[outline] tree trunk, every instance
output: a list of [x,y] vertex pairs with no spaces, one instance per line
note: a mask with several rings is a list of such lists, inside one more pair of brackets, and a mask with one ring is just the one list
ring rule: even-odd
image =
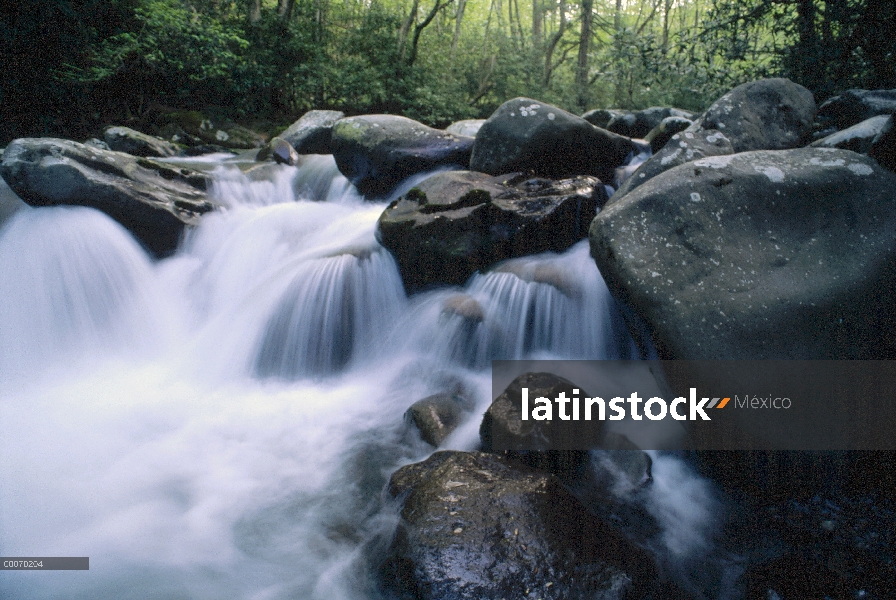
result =
[[543,11],[542,0],[533,0],[532,7],[532,33],[533,45],[538,46],[542,42],[543,20]]
[[450,50],[450,54],[451,62],[453,62],[454,57],[461,31],[461,27],[467,0],[458,0],[458,3],[456,15],[455,29]]
[[416,18],[419,7],[419,0],[413,0],[412,7],[399,32],[398,46],[400,58],[404,59],[406,52],[406,45],[407,39],[411,26],[416,22]]
[[261,18],[261,0],[248,0],[248,20],[251,26],[259,22]]
[[543,84],[546,89],[549,85],[555,66],[553,63],[553,54],[560,40],[565,32],[566,26],[566,0],[560,0],[559,10],[560,16],[560,21],[557,31],[552,35],[545,51],[544,73]]
[[578,104],[582,111],[587,110],[589,102],[588,84],[589,80],[588,75],[588,68],[590,47],[593,25],[593,0],[582,0],[581,4],[582,12],[582,19],[581,30],[578,53],[576,76],[575,78]]

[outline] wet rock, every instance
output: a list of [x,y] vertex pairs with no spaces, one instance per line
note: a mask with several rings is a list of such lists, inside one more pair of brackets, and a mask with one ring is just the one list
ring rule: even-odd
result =
[[437,173],[388,206],[378,222],[377,238],[396,258],[406,288],[409,293],[440,284],[461,285],[475,272],[503,259],[546,251],[563,251],[584,237],[590,220],[606,197],[604,186],[592,176],[556,181],[512,175],[493,177],[469,171]]
[[485,124],[485,119],[470,119],[468,120],[464,120],[453,123],[446,128],[447,132],[460,136],[475,137],[484,122]]
[[808,139],[815,110],[814,96],[807,89],[786,79],[778,78],[758,80],[738,86],[714,102],[707,111],[682,132],[674,135],[662,150],[645,162],[636,172],[613,196],[615,201],[660,173],[684,163],[706,157],[757,150],[773,150],[795,148]]
[[300,154],[332,154],[331,139],[331,133],[334,124],[345,116],[343,112],[326,110],[311,110],[306,113],[278,136],[292,145],[296,152]]
[[656,584],[656,571],[651,559],[625,539],[606,521],[590,512],[551,475],[532,471],[495,455],[479,453],[437,452],[424,462],[400,468],[390,479],[389,493],[402,500],[401,519],[389,557],[382,570],[385,584],[402,598],[456,600],[491,598],[535,598],[572,599],[599,597],[604,599],[645,598]]
[[440,166],[453,165],[464,168],[468,165],[473,139],[434,129],[404,117],[389,115],[368,115],[341,119],[333,126],[331,142],[334,157],[340,172],[352,182],[362,194],[375,195],[384,195],[409,176]]
[[276,163],[291,166],[295,166],[299,163],[300,159],[299,155],[290,143],[281,137],[274,137],[267,145],[261,148],[256,156],[256,161],[267,161],[271,160]]
[[661,359],[879,359],[896,357],[896,341],[888,334],[894,327],[896,275],[896,220],[892,190],[896,188],[896,177],[869,158],[844,150],[806,148],[774,152],[761,151],[707,158],[676,167],[652,179],[605,208],[593,221],[590,233],[592,253],[613,294],[645,320]]
[[182,151],[182,155],[190,157],[217,153],[236,154],[236,152],[232,150],[216,144],[202,144],[200,145],[187,147]]
[[157,256],[164,256],[174,251],[186,226],[198,223],[200,215],[215,208],[206,195],[206,177],[196,172],[119,152],[101,150],[66,140],[47,138],[26,138],[13,141],[5,151],[0,168],[0,173],[15,193],[32,206],[68,205],[88,206],[102,211],[120,223]]
[[819,107],[816,119],[821,129],[832,127],[842,130],[878,115],[888,115],[896,112],[896,89],[888,90],[872,90],[852,89],[828,99]]
[[557,179],[580,175],[593,175],[605,182],[612,182],[615,168],[622,164],[629,155],[639,151],[638,146],[629,139],[595,127],[583,119],[556,107],[526,98],[517,98],[504,103],[485,122],[477,135],[470,163],[471,170],[494,175],[515,172],[531,172],[538,176]]
[[167,157],[179,155],[180,150],[176,145],[159,138],[154,137],[126,127],[115,126],[104,129],[104,139],[109,149],[120,152],[124,152],[135,156],[148,157]]
[[525,373],[512,381],[500,396],[494,400],[484,415],[480,427],[480,438],[483,452],[508,452],[509,456],[532,467],[563,476],[573,476],[589,462],[588,448],[598,446],[603,436],[603,422],[598,420],[588,421],[561,421],[558,414],[551,420],[522,420],[522,389],[527,387],[530,411],[536,406],[535,399],[541,397],[548,398],[555,407],[553,400],[563,392],[567,398],[588,397],[587,392],[568,380],[550,373]]
[[442,311],[444,314],[455,315],[472,322],[483,322],[485,313],[483,308],[479,302],[471,296],[464,294],[459,294],[448,297],[444,302]]
[[405,419],[411,424],[417,428],[423,441],[437,448],[454,430],[460,422],[465,412],[472,409],[472,404],[467,400],[455,394],[436,394],[415,402],[405,414]]
[[881,115],[869,119],[816,141],[810,145],[813,147],[837,148],[854,151],[858,153],[867,154],[871,148],[874,141],[882,134],[888,123],[891,123],[891,116]]
[[0,226],[17,211],[26,205],[10,188],[2,178],[0,178]]
[[163,134],[177,136],[176,141],[189,146],[195,146],[205,144],[212,144],[221,146],[231,149],[250,149],[262,147],[267,141],[266,137],[248,128],[226,121],[213,120],[202,113],[197,111],[179,111],[157,115],[156,122]]

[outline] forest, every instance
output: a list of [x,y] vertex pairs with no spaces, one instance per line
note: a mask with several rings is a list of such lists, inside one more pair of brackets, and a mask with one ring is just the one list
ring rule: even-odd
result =
[[813,91],[818,101],[847,88],[896,88],[896,41],[891,28],[896,19],[896,0],[154,0],[19,0],[0,7],[0,59],[4,75],[0,88],[0,144],[21,136],[86,137],[109,123],[138,124],[156,109],[201,110],[227,118],[281,128],[309,109],[338,109],[350,114],[398,113],[438,127],[463,118],[487,117],[502,102],[516,96],[532,97],[578,113],[597,107],[639,108],[668,104],[696,111],[739,83],[765,76],[785,76]]

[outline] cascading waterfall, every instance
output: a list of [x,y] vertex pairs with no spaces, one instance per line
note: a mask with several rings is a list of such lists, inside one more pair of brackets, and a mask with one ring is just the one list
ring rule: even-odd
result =
[[[364,203],[328,157],[306,157],[299,169],[272,165],[273,179],[255,181],[217,158],[212,192],[225,209],[206,216],[174,256],[154,264],[131,237],[107,217],[90,209],[25,209],[0,228],[0,387],[0,556],[90,556],[90,572],[5,572],[0,579],[0,597],[14,599],[60,598],[363,598],[376,596],[364,558],[367,546],[395,526],[395,512],[382,504],[381,491],[391,471],[403,463],[424,459],[429,450],[404,442],[402,414],[413,401],[433,393],[460,390],[477,405],[473,415],[445,442],[449,448],[472,450],[477,446],[479,417],[491,401],[489,361],[496,358],[627,358],[635,353],[584,242],[561,255],[549,254],[508,261],[473,277],[466,286],[406,297],[393,259],[374,239],[375,224],[384,204]],[[403,184],[398,194],[424,176]]]

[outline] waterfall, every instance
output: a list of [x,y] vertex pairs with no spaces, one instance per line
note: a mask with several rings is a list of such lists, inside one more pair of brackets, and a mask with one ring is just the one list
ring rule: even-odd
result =
[[[107,216],[85,208],[22,209],[0,228],[0,515],[0,553],[9,556],[90,556],[90,572],[3,573],[0,596],[11,599],[73,598],[297,598],[356,599],[376,596],[364,556],[368,543],[394,528],[394,510],[382,504],[381,490],[399,464],[423,459],[431,450],[402,442],[402,414],[414,400],[446,390],[465,394],[477,408],[447,443],[452,449],[476,448],[480,416],[491,401],[489,361],[498,358],[626,358],[635,352],[584,242],[566,252],[509,260],[475,276],[464,286],[406,297],[394,260],[374,239],[375,225],[386,204],[365,202],[335,168],[332,157],[305,157],[299,167],[237,164],[222,155],[204,165],[214,176],[211,194],[225,209],[205,216],[173,256],[154,263],[134,240]],[[419,182],[425,174],[405,182],[396,194]]]

